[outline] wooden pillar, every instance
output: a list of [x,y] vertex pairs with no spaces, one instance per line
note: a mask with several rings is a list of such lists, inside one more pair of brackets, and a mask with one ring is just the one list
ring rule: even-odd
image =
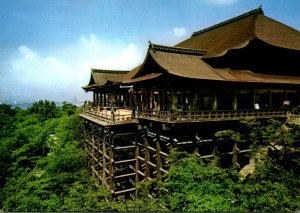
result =
[[160,91],[159,93],[160,97],[160,110],[163,111],[165,110],[165,91],[161,90]]
[[160,173],[160,169],[162,168],[162,161],[160,151],[161,151],[161,147],[158,140],[157,139],[156,146],[156,170],[158,177]]
[[233,152],[232,162],[235,166],[236,164],[237,166],[238,160],[237,154],[238,154],[237,150],[238,146],[237,148],[237,142],[234,143],[236,144],[234,144],[232,152]]
[[213,94],[213,99],[212,110],[217,110],[218,106],[218,100],[216,99],[218,99],[217,95],[217,91],[218,90],[214,89]]
[[137,93],[138,95],[137,89],[133,94],[133,104],[136,108],[137,104]]
[[114,95],[114,99],[112,99],[112,106],[117,106],[118,99],[118,95],[116,92]]
[[147,88],[146,91],[146,108],[149,109],[150,109],[150,104],[151,102],[150,95],[151,97],[150,92]]
[[186,99],[186,91],[183,91],[182,94],[183,99],[182,97],[183,101],[183,111],[186,111],[187,109],[186,104],[187,106]]
[[[139,182],[139,172],[138,174],[139,168],[139,158],[138,160],[139,154],[140,154],[138,145],[136,146],[135,155],[135,185],[136,187]],[[135,192],[135,196],[137,199],[137,189]]]
[[269,92],[269,108],[272,108],[273,103],[272,102],[272,89],[270,89]]
[[[102,185],[105,187],[107,187],[106,180],[106,156],[107,155],[106,150],[105,139],[103,141],[102,152],[103,156],[102,161]],[[105,138],[105,137],[103,134],[103,138]]]
[[102,183],[102,178],[103,166],[101,160],[103,156],[102,150],[102,146],[101,141],[99,137],[99,135],[97,135],[97,140],[98,156],[99,156],[98,159],[98,163],[99,167],[98,172],[98,177],[101,181]]
[[172,90],[172,99],[171,97],[172,101],[172,109],[174,110],[178,109],[177,108],[178,99],[176,90]]
[[[287,101],[287,99],[288,93],[287,95],[288,91],[287,93],[287,88],[285,88],[284,91],[284,101]],[[282,104],[283,104],[283,103],[282,102]]]
[[91,164],[92,170],[92,175],[94,178],[96,174],[95,173],[95,150],[94,145],[95,147],[94,133],[92,136],[91,143],[92,141],[91,151],[92,165]]
[[123,97],[123,101],[124,103],[124,99],[123,95],[121,94],[119,94],[119,98],[118,102],[119,106],[122,106],[122,97]]
[[148,162],[150,161],[149,145],[147,140],[145,137],[144,141],[145,139],[145,159],[144,157],[145,161],[145,179],[147,180],[150,176],[150,171]]
[[154,99],[153,101],[154,98],[153,96],[153,92],[151,89],[150,91],[149,104],[149,109],[153,109],[154,104],[153,103]]
[[300,90],[297,91],[298,97],[297,103],[296,101],[297,107],[300,103]]
[[237,103],[238,105],[237,100],[238,91],[234,91],[233,101],[232,106],[233,110],[237,110]]
[[93,103],[97,102],[96,101],[96,92],[94,90],[93,95]]
[[161,95],[162,91],[160,90],[158,90],[158,94],[157,105],[157,110],[162,110],[162,106],[161,103],[162,105],[161,101],[162,103]]
[[99,92],[97,92],[96,95],[96,104],[98,107],[99,101]]
[[196,92],[194,91],[192,91],[191,96],[191,111],[195,111],[196,105],[196,100],[197,102],[196,97]]
[[107,95],[108,94],[104,93],[104,99],[103,97],[104,101],[104,105],[106,108],[107,104]]
[[110,133],[109,140],[109,189],[112,190],[114,189],[114,140],[113,133]]
[[99,97],[100,95],[99,100],[99,104],[101,108],[102,106],[102,93],[100,91]]
[[255,96],[255,89],[252,89],[252,108],[254,108],[254,104],[256,103]]

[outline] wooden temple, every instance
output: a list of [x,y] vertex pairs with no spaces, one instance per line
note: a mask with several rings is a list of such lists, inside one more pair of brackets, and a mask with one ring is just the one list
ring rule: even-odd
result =
[[92,69],[89,85],[83,87],[84,91],[93,91],[93,103],[85,106],[81,116],[84,120],[86,135],[86,147],[92,172],[115,196],[122,195],[134,196],[138,182],[154,178],[168,171],[168,154],[173,147],[196,153],[204,162],[219,157],[223,166],[235,164],[241,167],[248,163],[247,153],[249,144],[215,139],[213,134],[219,130],[242,128],[238,121],[247,118],[266,119],[270,118],[281,119],[286,119],[290,112],[300,104],[300,32],[266,16],[259,8],[194,33],[190,38],[172,47],[150,43],[144,62],[130,71],[104,70]]

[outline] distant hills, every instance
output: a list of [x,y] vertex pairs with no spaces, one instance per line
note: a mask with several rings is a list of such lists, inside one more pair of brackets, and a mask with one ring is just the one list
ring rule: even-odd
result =
[[[11,105],[12,108],[16,108],[18,107],[22,109],[26,109],[30,107],[31,107],[34,102],[11,102],[7,101],[9,102],[0,102],[0,104],[6,104]],[[72,104],[76,105],[78,107],[83,105],[85,103],[83,102],[78,102],[74,103],[74,102],[70,104]],[[62,102],[55,102],[56,106],[61,106],[64,101],[60,101]]]

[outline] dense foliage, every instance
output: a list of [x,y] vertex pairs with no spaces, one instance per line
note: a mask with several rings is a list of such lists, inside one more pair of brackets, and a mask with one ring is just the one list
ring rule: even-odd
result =
[[85,166],[85,156],[82,139],[83,126],[77,115],[78,109],[73,104],[64,103],[60,108],[50,101],[39,101],[27,110],[13,109],[8,105],[0,104],[0,209],[7,211],[291,211],[300,209],[300,182],[299,178],[300,164],[300,130],[299,126],[285,124],[278,121],[271,120],[266,123],[262,123],[251,120],[242,122],[243,132],[228,130],[217,132],[215,136],[242,143],[246,141],[252,141],[251,157],[255,163],[255,172],[243,179],[239,173],[240,169],[236,166],[226,169],[218,168],[214,162],[205,165],[197,156],[176,150],[172,151],[170,158],[170,168],[168,174],[159,178],[138,184],[138,200],[126,200],[121,197],[116,201],[113,200],[108,191],[100,186],[96,187],[96,183]]

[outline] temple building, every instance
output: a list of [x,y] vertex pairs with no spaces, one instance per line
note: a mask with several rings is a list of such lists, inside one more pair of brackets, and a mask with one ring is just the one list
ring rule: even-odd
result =
[[[212,128],[216,131],[231,127],[238,128],[238,121],[246,118],[265,119],[271,118],[284,119],[300,104],[300,32],[286,25],[264,15],[263,10],[259,8],[207,28],[193,33],[191,37],[172,47],[149,43],[149,47],[143,63],[130,71],[98,70],[92,68],[90,81],[88,85],[83,87],[84,91],[93,91],[93,104],[86,107],[81,115],[85,122],[87,135],[87,150],[91,157],[90,164],[93,172],[115,195],[134,192],[136,184],[140,181],[155,177],[161,172],[167,172],[168,167],[166,159],[171,148],[179,146],[186,150],[197,153],[201,159],[208,159],[213,158],[219,153],[228,153],[224,160],[233,164],[246,165],[247,161],[243,153],[247,152],[247,146],[234,143],[221,144],[213,139]],[[123,170],[130,171],[118,174],[114,172]],[[125,150],[125,153],[117,154],[121,150]],[[110,154],[104,154],[108,149]],[[121,158],[116,161],[115,156]]]

